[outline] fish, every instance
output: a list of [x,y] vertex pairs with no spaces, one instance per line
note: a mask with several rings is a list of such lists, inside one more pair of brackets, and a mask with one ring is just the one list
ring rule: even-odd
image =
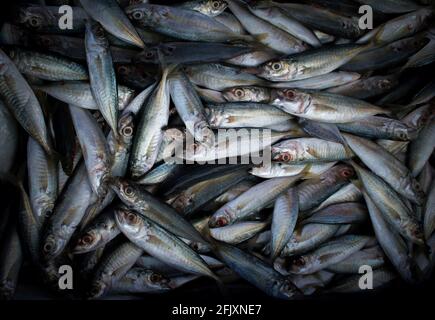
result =
[[17,121],[30,136],[40,144],[47,154],[52,155],[54,154],[52,139],[47,128],[41,106],[30,86],[4,51],[0,49],[0,96],[10,112],[14,116]]
[[298,288],[291,282],[260,259],[243,251],[236,247],[222,243],[215,243],[215,249],[216,255],[233,270],[240,276],[269,295],[276,298],[287,300],[295,298],[300,295]]
[[73,61],[51,54],[47,54],[15,48],[8,53],[11,59],[17,67],[20,72],[40,79],[52,81],[84,81],[89,79],[88,72],[86,68],[82,65]]
[[421,245],[424,243],[422,227],[416,216],[406,205],[401,199],[399,195],[385,182],[379,177],[355,163],[352,163],[353,168],[355,169],[362,185],[370,198],[374,201],[384,217],[394,228],[398,232],[406,238],[414,243]]
[[304,43],[289,33],[272,24],[271,24],[256,16],[248,6],[244,2],[237,0],[226,0],[228,4],[228,7],[246,30],[252,35],[258,36],[260,37],[259,42],[272,49],[283,54],[290,54],[304,51],[307,48]]
[[333,45],[328,48],[320,48],[292,55],[287,58],[281,59],[275,59],[265,63],[257,68],[252,69],[253,73],[262,78],[275,82],[302,80],[327,74],[345,65],[355,57],[370,48],[371,44],[367,45],[349,44]]
[[315,211],[311,216],[300,222],[303,224],[315,223],[328,224],[357,224],[366,221],[368,217],[368,213],[366,208],[363,204],[355,202],[344,202],[342,203],[334,204]]
[[1,162],[0,171],[0,176],[2,179],[10,173],[14,165],[14,163],[17,153],[19,140],[18,125],[16,121],[5,105],[1,100],[0,102],[0,145],[3,151],[0,158],[0,164]]
[[329,267],[346,259],[353,254],[363,248],[368,241],[368,236],[345,235],[325,243],[315,250],[310,253],[304,254],[300,256],[293,257],[289,263],[289,272],[297,274],[311,274]]
[[102,27],[97,23],[86,22],[85,43],[87,62],[89,73],[91,91],[97,106],[112,131],[117,135],[117,130],[118,112],[117,108],[118,104],[118,100],[117,83],[111,55],[109,49],[109,44]]
[[142,113],[137,126],[137,133],[134,140],[130,158],[129,170],[133,179],[138,179],[151,169],[157,159],[159,148],[162,143],[163,137],[162,129],[168,124],[169,116],[170,93],[167,83],[167,78],[169,70],[164,69],[161,80],[154,90],[147,102],[145,109]]
[[238,221],[247,218],[263,208],[273,201],[282,193],[288,189],[300,179],[300,175],[293,177],[282,177],[270,179],[260,183],[238,196],[238,197],[227,203],[215,212],[211,217],[209,221],[209,225],[211,228],[220,227],[233,224]]
[[108,0],[110,1],[102,0],[93,1],[87,0],[79,0],[84,9],[94,20],[98,22],[110,33],[121,40],[141,48],[145,46],[137,32],[128,18],[120,8],[115,0]]
[[210,228],[210,235],[216,240],[235,245],[243,242],[251,238],[260,232],[268,226],[269,222],[256,221],[240,222],[232,225],[216,228]]
[[327,269],[332,272],[337,273],[359,273],[359,269],[362,265],[369,266],[373,269],[377,269],[383,266],[385,262],[384,255],[382,250],[379,246],[375,246],[375,247],[364,249],[353,254],[346,259],[336,264],[329,266]]
[[171,73],[168,83],[171,98],[179,115],[183,121],[188,131],[198,143],[210,146],[214,143],[214,134],[210,127],[201,101],[193,85],[183,72]]
[[[86,82],[76,81],[68,81],[63,83],[55,83],[39,86],[35,86],[36,89],[40,90],[61,101],[74,106],[90,110],[100,110],[92,94],[90,84]],[[119,86],[117,91],[118,93],[118,103],[117,110],[123,110],[132,98],[134,91],[127,87],[123,86]]]
[[292,235],[298,219],[299,207],[298,193],[296,188],[291,188],[275,199],[271,230],[272,235],[271,240],[271,254],[272,260],[278,256],[290,239]]
[[153,256],[176,268],[189,273],[207,276],[220,282],[219,278],[211,271],[201,257],[196,253],[180,239],[152,221],[129,210],[117,210],[115,214],[115,218],[118,226],[127,238]]
[[348,134],[342,134],[350,147],[364,164],[374,173],[390,185],[396,192],[412,202],[422,205],[425,195],[419,183],[412,175],[409,169],[390,153],[375,143],[369,140]]
[[420,132],[418,138],[411,142],[410,147],[408,164],[412,174],[415,178],[422,170],[424,165],[427,161],[432,153],[435,147],[434,140],[433,138],[435,133],[435,120],[433,119],[428,122]]
[[111,187],[126,206],[135,210],[144,216],[165,228],[176,235],[181,237],[199,242],[204,242],[201,236],[190,223],[177,213],[174,208],[161,201],[146,191],[143,187],[125,179],[119,178],[112,178]]
[[141,4],[129,6],[124,10],[131,20],[142,26],[166,35],[179,39],[193,41],[216,42],[221,42],[242,41],[249,42],[253,39],[250,36],[237,34],[227,27],[213,18],[196,11],[183,8],[152,4]]
[[381,114],[387,114],[390,112],[382,108],[361,100],[334,94],[321,92],[306,92],[290,89],[286,89],[281,91],[277,91],[277,97],[272,101],[272,105],[276,106],[284,111],[296,116],[316,121],[330,123],[346,123],[360,120],[366,117]]
[[115,292],[123,294],[132,293],[148,293],[163,292],[168,291],[172,288],[169,285],[170,279],[169,279],[155,271],[134,267],[133,267],[120,279],[113,284],[110,290],[111,293]]
[[92,188],[94,193],[101,197],[105,196],[107,192],[107,182],[110,176],[111,159],[109,155],[109,151],[106,139],[101,129],[93,117],[87,110],[71,106],[69,108],[74,126],[75,127],[79,142],[84,154],[84,160]]

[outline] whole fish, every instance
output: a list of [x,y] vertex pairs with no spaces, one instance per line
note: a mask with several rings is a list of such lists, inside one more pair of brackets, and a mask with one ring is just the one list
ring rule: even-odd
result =
[[253,73],[264,79],[275,82],[301,80],[327,74],[339,68],[347,63],[364,51],[371,47],[370,45],[346,44],[332,46],[328,48],[321,48],[304,52],[282,59],[275,59],[264,64],[257,68],[252,69]]
[[181,237],[199,242],[205,242],[200,235],[191,224],[181,216],[170,206],[156,198],[149,193],[141,186],[121,178],[117,178],[112,181],[111,186],[121,200],[127,206],[135,210],[174,234]]
[[291,89],[277,91],[277,96],[272,102],[272,104],[289,113],[296,116],[320,122],[337,123],[347,123],[362,119],[366,117],[378,114],[388,114],[388,111],[364,101],[344,96],[321,92],[304,92]]
[[44,80],[57,81],[80,80],[88,80],[88,72],[82,65],[64,58],[49,54],[45,54],[37,52],[14,48],[9,53],[11,59],[15,64],[21,73],[36,77]]
[[98,125],[96,121],[88,111],[83,109],[72,106],[69,107],[80,145],[83,151],[86,167],[91,185],[94,192],[101,197],[105,196],[107,189],[107,181],[110,176],[111,160],[106,140],[101,129]]
[[275,200],[273,214],[271,230],[272,235],[271,240],[271,255],[272,259],[276,258],[280,253],[289,241],[292,235],[298,219],[299,207],[298,193],[296,188],[291,188],[285,192]]
[[182,8],[151,4],[141,4],[129,6],[125,10],[128,16],[134,21],[143,27],[147,27],[158,32],[175,38],[192,41],[217,42],[246,41],[249,42],[253,39],[249,36],[237,34],[227,27],[213,18],[196,11]]
[[[56,83],[39,86],[34,87],[44,92],[59,100],[71,105],[91,110],[100,110],[92,94],[90,85],[86,82],[70,81],[62,83]],[[129,102],[134,94],[134,91],[124,86],[118,86],[118,98],[119,104],[117,107],[118,110],[123,110]]]
[[303,42],[276,26],[267,22],[253,14],[251,9],[244,2],[237,0],[226,0],[231,11],[250,34],[260,37],[259,42],[276,51],[285,54],[290,54],[304,51],[306,47]]
[[421,205],[425,196],[417,180],[412,175],[408,168],[403,164],[394,156],[376,143],[366,139],[347,134],[343,134],[349,146],[365,165],[374,173],[386,182],[398,193],[413,202]]
[[328,267],[344,260],[356,252],[363,248],[370,238],[366,236],[346,235],[325,243],[315,250],[310,253],[305,254],[295,258],[291,262],[289,270],[291,273],[302,274],[310,274]]
[[202,144],[210,146],[214,143],[214,134],[210,127],[201,101],[193,85],[183,72],[176,72],[170,76],[168,83],[171,97],[177,111],[184,123],[188,132],[193,136],[195,140]]
[[218,257],[240,276],[269,295],[276,298],[288,300],[297,297],[299,294],[299,290],[291,282],[260,259],[241,250],[233,246],[220,243],[215,243],[215,252]]
[[37,142],[30,137],[27,144],[27,155],[28,175],[30,200],[33,213],[39,221],[42,224],[46,217],[52,213],[58,193],[58,173],[57,162],[52,157],[48,156]]
[[364,188],[368,195],[373,201],[382,213],[383,216],[393,228],[407,239],[419,245],[423,244],[423,232],[420,223],[415,215],[405,204],[401,199],[397,192],[392,189],[389,185],[380,178],[367,170],[354,163],[351,165],[353,165]]
[[88,22],[86,25],[85,42],[87,61],[89,71],[91,91],[99,110],[110,127],[116,136],[117,132],[118,110],[117,111],[118,101],[118,97],[116,77],[111,56],[109,49],[109,44],[106,38],[102,27],[97,23]]
[[106,30],[114,36],[126,42],[141,48],[145,46],[135,29],[128,18],[120,8],[115,0],[80,0],[81,5],[92,18],[100,23],[104,28]]
[[49,133],[46,125],[41,107],[35,95],[30,87],[8,56],[0,48],[0,95],[3,101],[20,124],[29,134],[33,139],[39,143],[48,154],[53,154],[52,140]]
[[80,163],[77,167],[70,178],[55,205],[52,215],[46,219],[46,223],[45,230],[42,236],[41,243],[41,250],[42,258],[46,261],[53,260],[61,254],[68,244],[73,234],[77,229],[89,206],[94,201],[93,194],[84,163]]
[[148,100],[147,104],[144,111],[141,115],[137,127],[137,133],[134,140],[130,160],[130,172],[133,179],[138,179],[151,169],[157,158],[159,149],[163,139],[163,128],[168,124],[169,114],[170,95],[167,83],[167,78],[169,70],[165,69],[158,85]]
[[164,261],[168,264],[176,268],[189,273],[207,276],[216,280],[220,281],[198,254],[197,254],[181,240],[150,220],[131,211],[125,210],[117,210],[115,214],[116,221],[120,229],[127,237],[131,241],[143,249],[148,253],[156,258]]
[[273,201],[282,193],[288,189],[298,181],[303,174],[293,177],[287,177],[270,179],[260,183],[251,188],[223,206],[210,217],[209,226],[213,228],[216,227],[222,227],[247,218],[263,208]]

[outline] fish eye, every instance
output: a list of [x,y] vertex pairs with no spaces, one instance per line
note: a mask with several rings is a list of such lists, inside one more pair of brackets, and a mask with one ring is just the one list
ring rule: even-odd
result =
[[133,132],[133,128],[129,126],[125,127],[122,130],[122,134],[127,137],[128,137],[132,136]]
[[143,12],[138,10],[139,11],[136,11],[132,13],[132,17],[137,20],[139,20],[143,18],[144,16]]
[[349,168],[345,168],[347,169],[343,169],[341,173],[342,176],[346,178],[349,178],[353,176],[354,174],[353,170]]
[[38,19],[34,17],[30,19],[29,22],[30,26],[35,27],[37,27],[41,24],[40,23],[39,19]]
[[121,74],[126,74],[128,72],[128,68],[125,66],[121,66],[118,68],[118,72]]
[[95,35],[98,37],[103,37],[104,35],[103,29],[101,27],[97,27],[95,30]]
[[294,91],[288,90],[284,92],[284,94],[287,99],[291,99],[295,98],[296,95],[295,95]]
[[132,187],[128,186],[124,188],[124,194],[129,197],[133,196],[134,195],[134,191]]
[[220,5],[219,1],[213,1],[212,5],[213,7],[213,8],[217,9],[221,6]]
[[83,236],[81,240],[82,243],[84,244],[88,244],[92,243],[93,239],[93,237],[89,234],[87,234]]
[[45,243],[43,247],[44,252],[47,253],[51,252],[55,247],[53,243],[51,241],[46,243]]
[[273,70],[277,71],[281,69],[281,63],[277,62],[275,63],[273,63],[271,67],[272,67]]
[[400,139],[406,140],[407,138],[407,134],[405,132],[401,132],[399,135]]
[[129,212],[128,214],[127,212],[126,219],[130,224],[135,224],[137,221],[137,216],[133,213]]
[[148,51],[145,53],[145,57],[147,58],[151,58],[154,57],[154,53],[152,51]]
[[300,267],[305,265],[305,260],[302,256],[298,256],[300,257],[297,257],[292,261],[293,265]]
[[415,191],[419,192],[420,191],[422,190],[420,183],[419,184],[416,180],[414,183],[414,187]]
[[221,217],[217,219],[216,224],[218,227],[222,227],[228,224],[228,220],[224,217]]
[[160,282],[162,279],[161,275],[154,273],[150,276],[150,278],[151,282],[156,283]]
[[236,89],[235,91],[235,95],[238,97],[242,97],[243,95],[243,90],[241,89]]

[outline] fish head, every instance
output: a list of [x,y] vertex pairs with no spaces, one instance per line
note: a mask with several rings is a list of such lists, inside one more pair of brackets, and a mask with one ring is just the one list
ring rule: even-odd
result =
[[126,179],[115,177],[110,180],[110,185],[111,187],[124,203],[135,203],[139,201],[139,193],[136,185]]
[[289,112],[289,113],[298,115],[307,113],[312,100],[311,96],[307,93],[300,91],[292,89],[285,89],[279,90],[274,91],[274,96],[272,100],[272,104],[274,105],[283,107],[285,111]]
[[19,10],[18,17],[16,22],[19,24],[23,25],[28,28],[34,30],[39,30],[41,29],[47,24],[48,20],[46,20],[46,16],[43,11],[36,7],[28,6],[26,7],[21,7]]
[[145,224],[143,219],[135,212],[124,207],[120,207],[115,210],[115,218],[119,227],[126,231],[127,231],[129,235],[140,235],[144,229]]
[[286,269],[291,273],[295,274],[299,274],[304,273],[304,272],[309,266],[311,262],[309,256],[296,255],[290,257],[286,259]]
[[288,279],[280,280],[282,279],[275,281],[272,285],[272,289],[274,293],[274,296],[285,300],[291,299],[296,295],[301,294],[298,288]]
[[159,273],[149,270],[140,270],[140,272],[139,279],[143,279],[144,285],[146,285],[156,290],[164,290],[171,289],[169,285],[170,281],[170,280],[163,275]]
[[75,246],[72,251],[75,254],[83,253],[87,252],[92,251],[101,240],[102,239],[101,234],[94,231],[95,230],[90,230],[81,236],[77,241]]
[[265,98],[265,93],[262,89],[254,87],[234,87],[236,88],[231,88],[226,90],[223,92],[223,96],[227,101],[232,102],[256,102],[263,101]]
[[277,81],[288,81],[294,79],[300,72],[300,71],[296,63],[275,59],[260,66],[258,71],[257,76],[270,80]]
[[418,132],[417,128],[409,127],[401,123],[394,123],[392,128],[391,128],[394,133],[395,137],[396,137],[402,141],[408,141],[413,140],[418,137]]
[[65,246],[66,242],[63,238],[59,237],[57,237],[53,234],[50,234],[43,240],[42,245],[42,256],[46,262],[47,261],[50,260],[57,256],[61,253]]
[[301,144],[297,141],[288,140],[271,147],[271,156],[273,161],[286,163],[291,162],[297,160],[301,160],[304,153]]
[[401,230],[404,230],[406,234],[406,237],[414,243],[420,245],[424,245],[425,241],[424,240],[424,236],[423,229],[420,223],[414,219],[405,219],[407,220],[402,220],[401,225]]
[[108,285],[103,281],[102,280],[98,280],[93,282],[90,289],[87,293],[87,298],[90,299],[95,299],[100,297],[104,295],[108,289]]
[[134,114],[130,112],[127,113],[123,115],[122,115],[118,121],[118,131],[119,137],[121,137],[122,141],[125,145],[129,145],[132,141],[133,140],[134,128]]
[[212,16],[212,17],[216,16],[220,14],[227,8],[228,4],[226,1],[222,0],[199,0],[195,6],[193,8],[194,10],[202,13],[208,16]]
[[[109,44],[105,35],[105,32],[103,28],[99,23],[93,22],[87,22],[87,37],[92,37],[92,41],[90,43],[92,48],[94,48],[99,51],[101,47],[107,49],[108,49],[109,45]],[[88,45],[87,49],[89,50],[90,48],[89,43],[88,41]]]
[[230,224],[231,220],[231,213],[230,209],[226,206],[224,206],[211,216],[208,223],[210,228],[216,228],[223,227]]
[[136,55],[133,59],[134,62],[149,63],[159,63],[158,51],[159,49],[155,47],[150,47],[152,48],[147,48],[145,49],[141,52]]
[[347,165],[345,164],[341,164],[343,165],[338,165],[329,170],[325,172],[325,176],[322,175],[322,178],[327,178],[329,175],[332,179],[336,179],[339,181],[349,180],[353,178],[356,174],[355,171],[352,166]]
[[129,18],[133,20],[141,23],[148,26],[158,25],[165,22],[165,21],[169,15],[169,9],[164,6],[153,5],[145,4],[138,4],[140,5],[135,5],[127,7],[125,11]]

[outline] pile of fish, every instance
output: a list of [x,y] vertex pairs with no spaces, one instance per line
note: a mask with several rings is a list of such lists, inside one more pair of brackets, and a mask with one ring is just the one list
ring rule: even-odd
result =
[[[431,277],[435,264],[435,173],[434,168],[435,124],[435,33],[433,1],[394,0],[380,1],[362,0],[342,1],[318,0],[287,2],[227,0],[196,0],[177,2],[104,0],[46,1],[14,5],[0,32],[0,113],[1,180],[12,196],[3,202],[0,227],[0,296],[11,300],[24,284],[27,272],[33,275],[30,282],[53,297],[101,298],[163,293],[198,284],[197,278],[209,278],[210,285],[227,294],[234,284],[252,286],[275,298],[290,299],[311,295],[361,291],[362,270],[370,270],[374,289],[392,283],[421,284]],[[232,163],[225,160],[246,156],[236,141],[216,141],[215,134],[223,129],[243,129],[257,153],[270,157],[270,163]],[[359,8],[366,3],[373,9],[374,28],[362,29]],[[62,288],[69,266],[73,272],[73,287]]]

